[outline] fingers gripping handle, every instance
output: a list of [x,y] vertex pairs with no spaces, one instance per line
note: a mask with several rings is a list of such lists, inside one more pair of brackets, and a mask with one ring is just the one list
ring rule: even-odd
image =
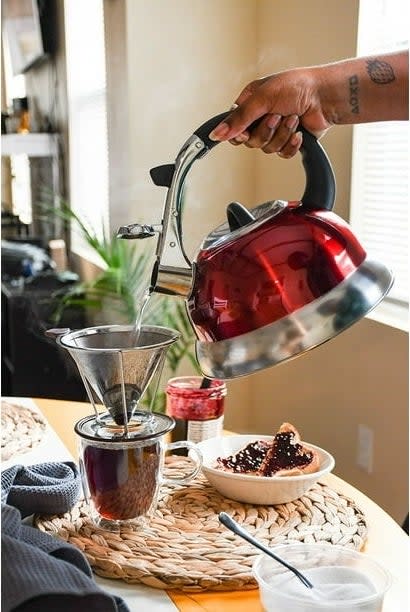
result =
[[[305,170],[306,180],[306,184],[304,193],[301,199],[304,210],[309,209],[332,210],[335,199],[336,190],[334,173],[328,157],[323,148],[314,135],[313,135],[304,128],[302,126],[300,129],[303,135],[303,140],[301,148],[302,162]],[[197,129],[194,132],[204,143],[208,151],[220,143],[209,139],[209,135],[216,126],[223,121],[230,115],[232,111],[227,111],[216,116],[208,120]],[[261,120],[260,118],[248,127],[251,132]]]

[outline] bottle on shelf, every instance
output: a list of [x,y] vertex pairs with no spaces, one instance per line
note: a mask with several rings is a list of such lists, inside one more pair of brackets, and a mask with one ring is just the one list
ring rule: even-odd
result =
[[26,96],[21,98],[13,98],[13,115],[18,119],[17,128],[17,133],[22,134],[26,134],[30,132],[30,119],[28,98]]

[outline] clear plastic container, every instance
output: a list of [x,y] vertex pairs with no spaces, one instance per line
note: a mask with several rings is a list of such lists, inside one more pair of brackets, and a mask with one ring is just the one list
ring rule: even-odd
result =
[[275,546],[272,549],[277,555],[302,572],[314,585],[314,589],[307,588],[294,574],[277,562],[266,555],[261,556],[255,561],[253,572],[259,586],[262,605],[267,612],[382,612],[384,595],[391,586],[391,574],[369,556],[346,547],[327,544],[310,544],[298,543]]

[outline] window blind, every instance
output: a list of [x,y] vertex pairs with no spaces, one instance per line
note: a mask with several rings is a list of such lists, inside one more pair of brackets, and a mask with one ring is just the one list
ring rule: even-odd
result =
[[[355,126],[353,132],[351,211],[350,222],[361,240],[369,256],[381,261],[392,269],[395,279],[393,287],[385,300],[404,306],[408,306],[409,288],[408,252],[409,234],[409,192],[408,188],[409,148],[409,130],[407,122],[381,122]],[[407,0],[360,0],[357,55],[370,55],[399,50],[408,46]]]
[[[67,59],[67,91],[69,124],[70,194],[70,207],[90,227],[101,236],[104,227],[108,227],[109,193],[108,173],[109,169],[106,96],[106,79],[103,0],[88,0],[84,2],[65,2],[66,55]],[[73,250],[93,260],[93,254],[79,236],[73,232],[72,239]]]

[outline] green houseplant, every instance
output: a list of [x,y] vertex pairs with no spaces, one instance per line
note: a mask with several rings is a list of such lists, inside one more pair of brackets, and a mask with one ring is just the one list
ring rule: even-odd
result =
[[[67,203],[61,199],[59,209],[42,204],[43,211],[57,216],[79,233],[101,262],[101,270],[92,281],[80,282],[74,285],[69,291],[59,298],[57,308],[54,314],[54,321],[57,325],[65,308],[74,306],[86,309],[90,324],[135,323],[141,307],[141,301],[147,285],[147,272],[150,272],[151,253],[142,247],[141,243],[119,240],[114,236],[108,237],[104,230],[101,237],[69,207]],[[194,343],[195,337],[187,316],[183,302],[177,298],[153,294],[144,310],[143,323],[166,326],[178,330],[181,338],[168,349],[163,376],[172,377],[177,375],[181,365],[185,362],[193,372],[200,373],[194,352]],[[155,389],[149,386],[143,401],[154,410],[162,412],[165,408],[165,392],[159,388],[156,394]]]

